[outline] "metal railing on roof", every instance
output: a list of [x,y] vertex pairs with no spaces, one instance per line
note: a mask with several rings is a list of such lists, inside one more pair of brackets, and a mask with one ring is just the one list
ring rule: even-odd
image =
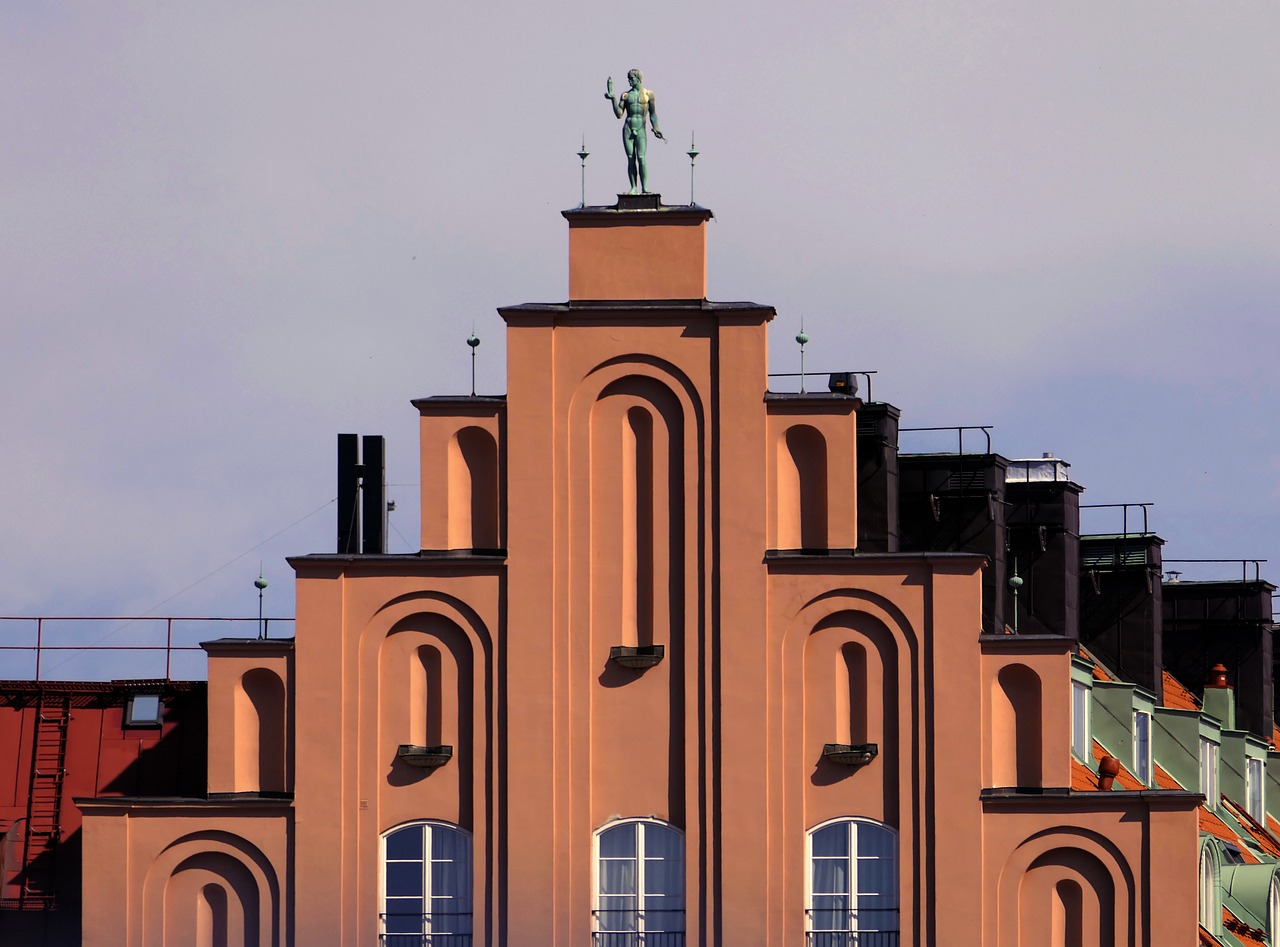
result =
[[992,444],[990,432],[994,425],[965,425],[963,426],[916,427],[903,427],[899,429],[900,433],[931,432],[955,432],[957,436],[957,454],[964,454],[964,431],[981,431],[985,438],[985,454],[990,454],[992,450]]
[[[1253,582],[1260,581],[1260,565],[1269,561],[1265,559],[1226,559],[1207,558],[1203,559],[1163,559],[1163,564],[1206,564],[1210,563],[1223,564],[1239,564],[1241,568],[1241,583],[1249,581],[1247,574],[1249,565],[1253,566],[1254,575]],[[1176,575],[1182,575],[1179,571]]]
[[[0,672],[0,677],[40,682],[48,679],[48,672],[66,664],[66,659],[49,668],[48,663],[54,656],[66,656],[68,660],[76,654],[110,654],[118,652],[130,652],[164,656],[163,681],[172,681],[174,655],[202,651],[198,643],[175,643],[175,631],[179,642],[191,639],[182,634],[184,625],[219,623],[252,628],[252,634],[244,637],[268,638],[272,624],[293,623],[294,618],[247,618],[166,616],[0,616],[0,641],[11,642],[17,639],[21,631],[9,631],[15,623],[31,623],[33,636],[29,644],[0,644],[0,657],[10,652],[31,653],[34,657],[34,673],[18,677]],[[115,626],[89,641],[79,642],[49,643],[51,627],[60,623],[74,623],[96,625],[110,623]],[[156,644],[107,644],[127,629],[150,631],[157,636]],[[163,643],[159,643],[157,632],[143,626],[163,623]],[[147,677],[134,666],[129,668],[129,677]],[[159,674],[149,676],[154,679],[162,679]],[[204,636],[204,632],[196,631],[197,636]]]

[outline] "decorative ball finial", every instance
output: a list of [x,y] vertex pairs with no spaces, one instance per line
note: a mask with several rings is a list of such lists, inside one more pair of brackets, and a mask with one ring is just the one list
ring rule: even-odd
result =
[[254,581],[254,585],[260,592],[268,587],[268,582],[260,572],[259,577]]
[[808,335],[802,329],[795,337],[795,341],[802,346],[808,343],[810,339]]
[[481,340],[473,333],[467,338],[466,343],[469,346],[474,349],[480,345]]

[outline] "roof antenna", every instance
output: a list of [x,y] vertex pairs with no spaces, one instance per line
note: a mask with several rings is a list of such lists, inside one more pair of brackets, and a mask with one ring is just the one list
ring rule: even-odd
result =
[[687,154],[690,160],[690,206],[695,206],[694,195],[694,162],[699,153],[696,149],[695,142],[696,138],[694,133],[691,133],[691,146]]
[[262,566],[262,562],[260,560],[260,574],[253,584],[258,589],[259,601],[258,630],[258,639],[264,639],[267,637],[265,624],[263,617],[263,592],[268,586],[268,581],[264,578]]
[[475,369],[476,363],[476,350],[480,344],[480,339],[475,335],[474,328],[474,319],[472,329],[470,336],[467,338],[466,343],[471,349],[471,396],[476,397]]
[[580,207],[585,207],[585,162],[590,153],[585,150],[585,136],[583,136],[580,151],[577,153],[581,161],[581,196]]
[[795,337],[795,341],[800,345],[800,394],[806,394],[804,360],[805,346],[809,340],[809,336],[805,334],[802,315],[800,332]]

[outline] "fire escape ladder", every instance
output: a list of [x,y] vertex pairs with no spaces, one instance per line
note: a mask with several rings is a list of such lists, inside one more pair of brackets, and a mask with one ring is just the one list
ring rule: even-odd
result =
[[56,893],[56,856],[61,834],[61,817],[66,764],[67,741],[70,718],[70,697],[41,695],[37,699],[32,738],[32,756],[22,863],[23,881],[19,899],[19,909],[45,910],[54,908]]

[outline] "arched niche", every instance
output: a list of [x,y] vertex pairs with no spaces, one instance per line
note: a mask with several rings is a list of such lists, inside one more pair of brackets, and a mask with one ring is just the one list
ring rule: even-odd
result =
[[814,627],[804,643],[804,752],[813,767],[811,781],[818,786],[839,782],[863,771],[829,761],[822,755],[825,744],[875,744],[879,754],[868,769],[868,778],[877,782],[876,809],[867,812],[889,822],[897,821],[897,772],[899,740],[899,658],[897,641],[882,622],[865,612],[850,610],[825,615]]
[[627,375],[604,388],[590,410],[589,490],[574,500],[588,506],[590,521],[590,557],[593,629],[614,645],[669,644],[679,637],[684,618],[685,504],[685,426],[681,404],[673,392],[656,379]]
[[470,639],[458,625],[442,615],[421,612],[399,620],[381,642],[378,651],[378,750],[388,766],[387,778],[392,785],[415,783],[439,771],[413,767],[396,756],[399,745],[452,746],[453,756],[440,773],[448,782],[459,781],[463,805],[468,806],[473,728],[473,653]]
[[277,673],[266,668],[254,668],[245,672],[237,683],[233,700],[235,742],[234,769],[234,784],[238,792],[286,792],[287,732],[285,685]]
[[1137,941],[1136,886],[1133,870],[1114,842],[1094,832],[1079,827],[1062,827],[1046,830],[1028,838],[1012,852],[1000,874],[997,913],[997,947],[1021,947],[1026,944],[1067,945],[1074,947],[1120,947]]
[[991,685],[991,785],[999,787],[1015,787],[1033,788],[1042,786],[1042,685],[1039,674],[1024,664],[1010,664],[1000,669]]
[[223,831],[208,831],[190,834],[172,842],[157,856],[148,869],[142,885],[142,928],[141,947],[166,947],[173,944],[192,944],[196,947],[278,947],[281,943],[280,889],[276,869],[256,846],[244,839]]
[[811,425],[798,424],[787,428],[778,442],[776,454],[776,546],[781,549],[797,548],[823,550],[828,547],[828,479],[826,438]]
[[1113,880],[1107,869],[1095,855],[1077,848],[1061,847],[1042,854],[1028,867],[1019,887],[1019,934],[1021,944],[1045,944],[1054,947],[1116,947],[1116,894]]
[[497,442],[488,430],[472,426],[460,429],[450,440],[448,448],[448,543],[450,549],[495,549],[501,546],[499,523],[499,463]]

